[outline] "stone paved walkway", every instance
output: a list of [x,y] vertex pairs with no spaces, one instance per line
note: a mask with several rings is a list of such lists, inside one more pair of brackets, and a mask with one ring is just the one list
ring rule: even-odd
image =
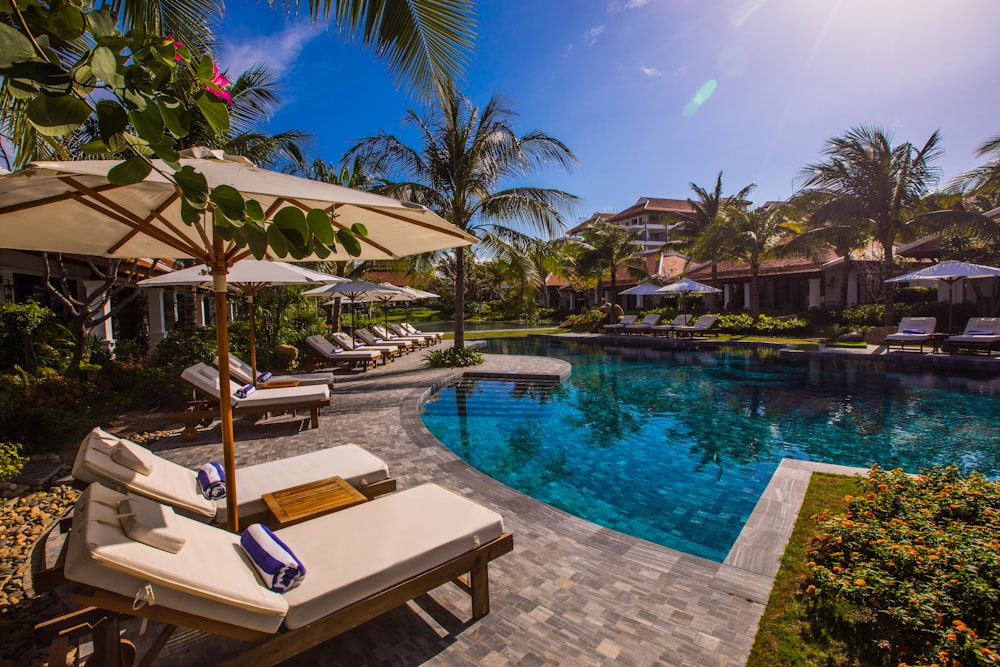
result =
[[[468,597],[454,586],[445,586],[326,643],[288,663],[296,665],[654,665],[703,667],[745,664],[786,536],[765,534],[763,567],[759,550],[761,531],[755,531],[750,569],[708,561],[605,529],[536,501],[481,474],[456,457],[429,434],[418,418],[422,398],[462,374],[462,369],[428,369],[423,364],[425,352],[418,352],[367,373],[337,376],[331,407],[324,409],[319,429],[304,429],[307,422],[285,419],[254,425],[238,419],[235,430],[237,465],[247,465],[347,443],[358,443],[386,460],[401,489],[431,481],[450,487],[501,513],[515,540],[515,551],[490,564],[492,613],[472,624]],[[221,656],[240,651],[240,642],[179,629],[156,664],[211,665]],[[192,468],[222,456],[217,424],[189,444],[174,436],[157,441],[152,447],[165,457]],[[487,365],[468,370],[472,373],[564,378],[571,372],[567,363],[545,358],[487,355]],[[801,492],[775,514],[794,520]],[[331,549],[350,548],[349,537],[330,535]],[[789,502],[789,494],[776,487],[779,499]]]

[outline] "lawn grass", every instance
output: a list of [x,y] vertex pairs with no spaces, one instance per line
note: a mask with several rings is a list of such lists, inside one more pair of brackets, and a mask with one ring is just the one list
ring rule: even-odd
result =
[[[552,327],[547,328],[529,329],[512,329],[492,331],[465,331],[465,340],[495,338],[525,337],[529,334],[546,334],[563,333],[569,330]],[[449,340],[454,339],[454,332],[445,332],[444,339]]]
[[847,655],[836,642],[829,639],[823,628],[812,628],[808,620],[803,603],[803,591],[807,576],[805,551],[816,530],[812,515],[840,511],[842,498],[858,491],[853,477],[814,472],[794,529],[785,552],[746,667],[784,667],[846,665]]

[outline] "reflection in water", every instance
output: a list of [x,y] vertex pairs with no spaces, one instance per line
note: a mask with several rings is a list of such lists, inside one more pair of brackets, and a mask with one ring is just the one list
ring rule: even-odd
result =
[[884,366],[851,361],[806,359],[790,364],[770,352],[694,353],[630,349],[628,358],[593,347],[511,340],[491,343],[491,352],[537,353],[564,358],[574,364],[570,380],[558,385],[523,382],[469,381],[447,388],[425,405],[424,422],[436,437],[482,471],[541,500],[604,525],[692,553],[722,561],[782,456],[866,467],[874,463],[916,471],[925,465],[956,463],[991,476],[1000,475],[1000,441],[994,428],[1000,413],[1000,381],[980,378],[945,378],[926,374],[886,373]]

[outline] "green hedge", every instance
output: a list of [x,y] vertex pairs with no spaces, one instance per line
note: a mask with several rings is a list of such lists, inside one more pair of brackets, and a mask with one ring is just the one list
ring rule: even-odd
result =
[[808,329],[809,323],[804,319],[798,317],[776,318],[762,313],[756,320],[748,313],[719,313],[718,317],[717,328],[724,333],[747,335],[765,335],[803,333]]
[[998,620],[1000,593],[1000,484],[975,473],[963,476],[956,467],[930,469],[917,476],[874,468],[860,483],[860,493],[845,498],[847,512],[830,516],[815,516],[820,531],[806,552],[811,579],[805,592],[811,599],[810,612],[819,626],[831,628],[856,650],[859,665],[997,665],[1000,660],[1000,624]]

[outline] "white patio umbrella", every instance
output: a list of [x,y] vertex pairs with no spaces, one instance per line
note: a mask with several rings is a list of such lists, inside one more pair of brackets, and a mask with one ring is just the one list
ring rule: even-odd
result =
[[644,282],[619,292],[619,295],[652,296],[655,295],[660,295],[660,286],[649,282]]
[[[243,259],[233,264],[229,269],[228,280],[229,289],[242,293],[247,302],[250,344],[250,363],[255,384],[257,376],[257,361],[255,337],[255,315],[254,298],[259,291],[272,285],[330,284],[349,280],[335,275],[317,271],[291,263],[251,259]],[[211,270],[207,265],[201,264],[140,281],[136,284],[143,287],[190,286],[207,286],[212,284]]]
[[676,294],[683,296],[689,294],[710,294],[721,293],[722,290],[687,278],[682,279],[658,289],[657,293]]
[[397,291],[393,287],[393,292],[378,284],[362,280],[355,280],[339,283],[325,285],[305,291],[302,295],[319,297],[340,296],[347,298],[352,305],[351,311],[352,317],[352,344],[355,343],[354,329],[356,328],[356,320],[355,303],[378,300],[378,294],[391,294]]
[[966,279],[976,279],[1000,277],[1000,268],[953,260],[946,260],[934,265],[909,273],[885,280],[889,283],[923,281],[929,281],[942,282],[948,285],[949,307],[949,314],[948,331],[952,332],[952,319],[953,303],[952,286],[958,281]]
[[[60,252],[109,257],[192,258],[211,266],[217,313],[226,310],[227,273],[231,265],[251,254],[222,239],[213,223],[211,212],[192,225],[181,219],[181,194],[177,186],[154,169],[143,181],[129,185],[112,184],[106,176],[114,161],[83,160],[55,162],[36,162],[23,169],[0,177],[0,244],[8,249]],[[257,201],[268,215],[288,205],[306,209],[322,209],[334,215],[333,226],[348,229],[357,222],[367,227],[368,237],[360,239],[361,255],[352,257],[340,244],[330,255],[296,258],[303,260],[387,259],[476,243],[476,239],[421,206],[381,196],[257,168],[244,158],[233,158],[204,148],[184,152],[179,164],[203,174],[210,189],[224,184]],[[234,445],[231,402],[223,400],[220,404],[230,530],[238,530]],[[221,377],[229,376],[227,321],[221,317],[216,331]],[[154,160],[156,168],[169,173],[174,170],[162,161]]]

